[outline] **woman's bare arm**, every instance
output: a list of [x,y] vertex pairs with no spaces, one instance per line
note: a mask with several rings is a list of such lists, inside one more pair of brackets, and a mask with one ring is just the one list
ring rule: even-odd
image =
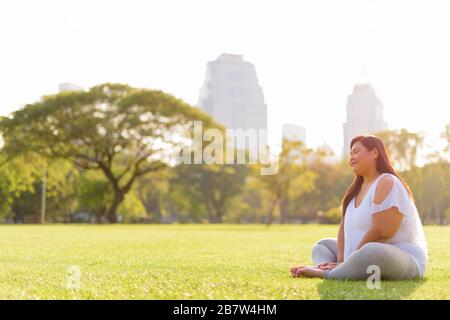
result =
[[[374,214],[373,213],[371,227],[361,241],[357,249],[361,248],[365,244],[369,242],[385,242],[394,236],[400,226],[403,216],[395,206],[388,209]],[[387,197],[393,186],[393,178],[388,176],[381,179],[377,187],[374,200],[375,204],[380,204]]]
[[344,261],[344,248],[345,244],[344,239],[344,216],[342,216],[339,227],[337,240],[338,250],[337,262],[340,263]]

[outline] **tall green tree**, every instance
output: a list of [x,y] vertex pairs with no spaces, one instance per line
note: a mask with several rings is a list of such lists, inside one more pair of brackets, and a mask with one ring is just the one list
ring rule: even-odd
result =
[[270,195],[271,203],[268,209],[267,222],[270,225],[273,221],[275,210],[278,208],[280,216],[280,223],[286,223],[289,217],[292,205],[292,200],[304,193],[312,191],[314,187],[314,182],[317,177],[315,173],[308,169],[306,165],[312,154],[312,150],[307,148],[301,141],[291,141],[287,139],[283,139],[281,151],[278,158],[279,164],[279,169],[277,173],[273,175],[261,176],[260,181],[263,188],[267,190]]
[[196,108],[192,107],[181,100],[161,91],[134,88],[120,84],[102,84],[87,91],[73,92],[66,92],[44,97],[39,102],[27,105],[23,108],[13,113],[11,117],[2,117],[0,124],[0,128],[4,141],[3,151],[10,156],[32,151],[47,157],[55,157],[69,160],[79,167],[86,170],[100,170],[106,178],[112,189],[112,198],[106,209],[107,218],[113,223],[117,221],[116,213],[117,209],[138,178],[166,167],[169,160],[168,152],[192,138],[192,121],[202,121],[204,127],[217,126],[211,118]]
[[0,156],[0,217],[9,220],[15,220],[15,214],[13,209],[15,201],[24,194],[29,193],[35,193],[34,186],[39,175],[41,175],[45,172],[39,169],[43,163],[36,155],[30,154],[23,154],[17,157],[10,159],[2,152]]
[[236,196],[240,195],[243,189],[250,170],[248,166],[244,164],[200,164],[198,165],[181,165],[176,168],[177,174],[176,180],[172,180],[174,183],[182,186],[185,193],[189,195],[195,201],[201,202],[207,210],[207,218],[209,222],[216,223],[222,222],[229,211],[231,202]]
[[388,130],[380,132],[376,134],[385,144],[390,157],[396,170],[401,171],[405,171],[414,168],[416,164],[418,152],[422,146],[424,141],[424,137],[423,133],[411,132],[405,129],[398,130]]

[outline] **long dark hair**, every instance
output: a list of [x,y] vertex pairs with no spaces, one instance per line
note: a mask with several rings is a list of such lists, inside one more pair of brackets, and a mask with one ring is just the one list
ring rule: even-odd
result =
[[[384,143],[382,140],[374,135],[360,135],[353,138],[350,145],[350,150],[355,143],[359,141],[366,149],[370,151],[376,148],[378,152],[378,156],[376,160],[376,170],[381,173],[389,173],[395,175],[402,183],[405,187],[410,197],[414,201],[413,195],[409,187],[405,181],[397,174],[395,170],[392,166]],[[343,199],[341,203],[342,213],[343,217],[347,208],[350,202],[359,192],[364,179],[361,175],[356,175],[356,177],[348,188]]]

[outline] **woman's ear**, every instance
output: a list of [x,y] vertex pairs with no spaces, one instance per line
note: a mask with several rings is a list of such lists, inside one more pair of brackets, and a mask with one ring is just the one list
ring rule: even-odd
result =
[[379,155],[378,150],[379,149],[375,148],[371,151],[373,158],[373,159],[377,159]]

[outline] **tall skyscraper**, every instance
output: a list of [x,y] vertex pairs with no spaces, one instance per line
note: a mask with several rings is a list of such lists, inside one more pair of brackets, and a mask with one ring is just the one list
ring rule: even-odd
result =
[[[216,59],[207,63],[204,83],[199,92],[198,106],[204,111],[214,117],[216,121],[222,124],[227,128],[232,129],[241,129],[245,130],[252,129],[263,129],[267,130],[267,106],[264,101],[263,91],[258,82],[255,66],[251,63],[243,60],[243,56],[236,54],[229,54],[223,53]],[[267,144],[267,139],[264,139],[263,144]]]
[[356,136],[362,134],[371,134],[388,129],[387,123],[383,120],[383,104],[370,83],[359,83],[354,86],[352,94],[348,95],[347,102],[346,121],[343,125],[344,139],[343,157],[348,157],[350,145],[352,139]]

